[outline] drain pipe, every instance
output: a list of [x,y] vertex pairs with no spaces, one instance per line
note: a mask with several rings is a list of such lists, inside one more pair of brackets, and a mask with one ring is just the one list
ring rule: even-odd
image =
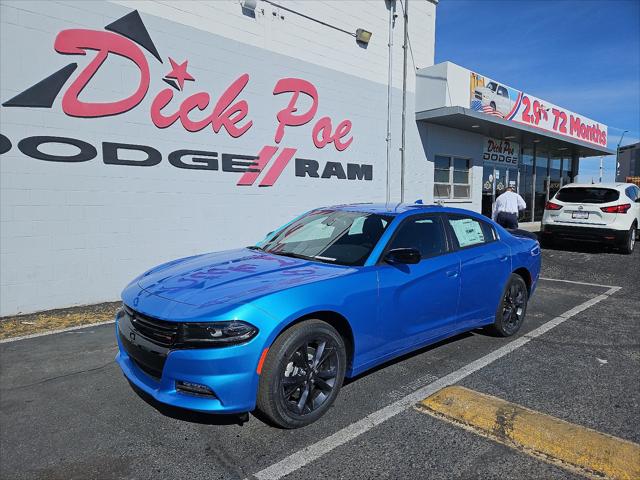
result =
[[409,0],[404,0],[404,13],[403,11],[404,27],[403,56],[403,76],[402,109],[401,146],[401,167],[400,190],[400,203],[404,203],[405,177],[405,164],[406,142],[406,115],[407,93],[407,81],[408,59],[408,8]]
[[388,52],[388,78],[387,101],[388,105],[387,112],[386,154],[387,170],[386,199],[386,203],[387,209],[390,202],[390,192],[391,178],[390,174],[391,162],[391,126],[392,104],[392,91],[393,69],[393,26],[395,18],[395,10],[396,0],[390,0],[389,9],[389,29]]

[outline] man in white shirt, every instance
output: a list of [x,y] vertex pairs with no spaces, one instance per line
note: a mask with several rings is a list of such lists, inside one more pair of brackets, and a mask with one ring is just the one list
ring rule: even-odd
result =
[[518,215],[519,211],[526,209],[526,203],[522,197],[514,191],[514,187],[508,187],[506,191],[497,197],[494,207],[493,218],[496,222],[505,228],[510,229],[518,229]]

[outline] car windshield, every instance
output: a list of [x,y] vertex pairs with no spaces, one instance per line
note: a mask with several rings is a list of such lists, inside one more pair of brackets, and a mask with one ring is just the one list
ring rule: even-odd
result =
[[571,187],[562,189],[556,194],[556,199],[568,203],[587,203],[596,204],[613,202],[619,199],[619,192],[613,189],[590,187]]
[[261,245],[263,251],[274,254],[306,259],[335,264],[355,266],[362,266],[377,243],[393,217],[361,212],[356,212],[336,210],[315,210],[296,220],[278,232],[271,238]]

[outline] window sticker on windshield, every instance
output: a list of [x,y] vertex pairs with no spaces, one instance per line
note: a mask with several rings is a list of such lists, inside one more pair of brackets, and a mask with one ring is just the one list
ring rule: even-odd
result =
[[483,243],[485,240],[482,228],[479,222],[470,218],[463,218],[465,219],[450,220],[450,223],[458,240],[460,247],[464,247],[476,244]]

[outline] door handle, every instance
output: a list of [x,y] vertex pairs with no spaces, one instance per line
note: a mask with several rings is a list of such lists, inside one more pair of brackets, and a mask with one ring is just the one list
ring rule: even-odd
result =
[[508,260],[509,257],[506,255],[499,257],[500,262],[504,262]]
[[457,270],[450,270],[452,271],[447,271],[446,274],[448,277],[452,277],[453,278],[458,277],[459,273]]

